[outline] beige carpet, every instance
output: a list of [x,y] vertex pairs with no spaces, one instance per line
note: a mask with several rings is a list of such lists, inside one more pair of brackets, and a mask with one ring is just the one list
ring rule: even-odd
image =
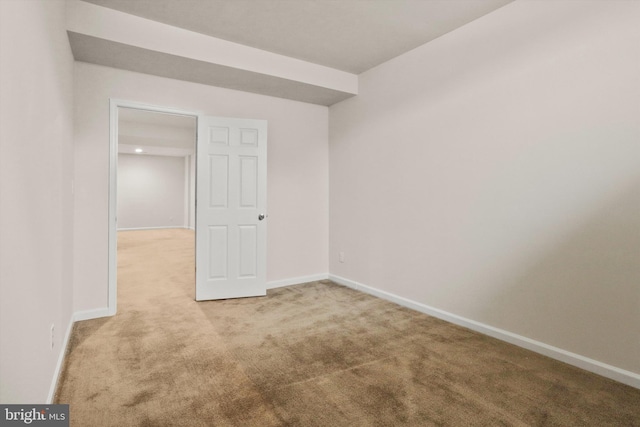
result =
[[640,391],[539,355],[326,281],[270,290],[267,297],[194,303],[193,232],[186,230],[119,232],[118,314],[114,317],[76,323],[55,401],[70,404],[72,426],[530,426],[640,426]]

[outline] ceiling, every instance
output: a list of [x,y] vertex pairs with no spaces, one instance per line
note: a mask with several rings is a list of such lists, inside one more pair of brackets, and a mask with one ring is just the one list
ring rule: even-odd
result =
[[509,3],[514,0],[80,0],[67,0],[69,4],[67,29],[75,60],[165,77],[328,106],[357,94],[359,74],[460,27]]
[[184,115],[118,107],[118,153],[135,153],[135,148],[142,148],[144,154],[163,155],[174,155],[183,156],[191,153],[194,147],[196,138],[196,117]]
[[157,126],[165,126],[190,130],[195,129],[196,123],[196,119],[194,116],[190,116],[152,111],[130,108],[119,107],[118,112],[118,118],[120,123],[138,123]]
[[214,37],[353,73],[358,74],[421,45],[476,19],[508,3],[513,0],[84,0],[84,1]]

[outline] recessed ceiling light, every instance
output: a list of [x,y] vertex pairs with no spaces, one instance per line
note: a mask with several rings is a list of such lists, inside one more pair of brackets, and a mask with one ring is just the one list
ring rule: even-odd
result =
[[135,151],[135,153],[143,153],[143,149],[141,148],[136,148]]

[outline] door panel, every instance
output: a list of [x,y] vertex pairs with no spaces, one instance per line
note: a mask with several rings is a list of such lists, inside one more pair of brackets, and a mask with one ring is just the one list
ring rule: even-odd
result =
[[259,220],[259,215],[266,214],[266,161],[267,121],[221,118],[200,116],[198,122],[196,234],[196,300],[219,299],[266,295],[266,220]]
[[209,247],[209,265],[208,267],[210,280],[227,280],[228,248],[228,227],[221,225],[219,226],[210,226],[208,239]]
[[240,162],[240,208],[256,208],[257,204],[257,169],[258,159],[257,157],[241,156],[239,160]]
[[209,206],[212,208],[227,208],[228,204],[228,155],[210,155],[209,158],[210,162],[209,166],[210,168],[209,183],[210,187]]

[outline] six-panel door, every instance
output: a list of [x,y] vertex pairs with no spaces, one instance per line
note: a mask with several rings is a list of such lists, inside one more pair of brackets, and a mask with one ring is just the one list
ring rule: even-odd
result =
[[266,214],[266,159],[267,121],[223,118],[200,116],[198,120],[196,234],[196,300],[220,299],[266,295],[266,220],[259,220],[260,214]]

